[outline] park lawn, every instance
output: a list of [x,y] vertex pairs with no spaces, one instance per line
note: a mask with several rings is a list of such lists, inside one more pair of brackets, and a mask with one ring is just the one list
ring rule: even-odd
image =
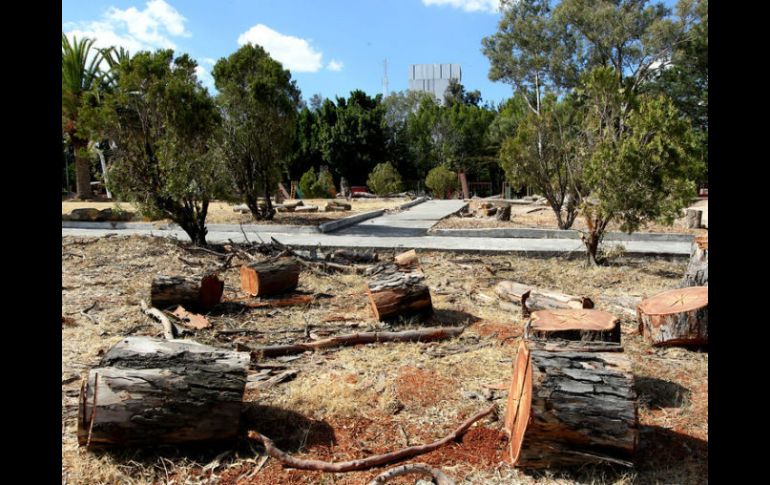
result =
[[[246,391],[243,430],[256,429],[276,441],[283,449],[304,459],[346,460],[429,442],[444,436],[466,418],[495,401],[499,406],[498,419],[484,418],[459,441],[410,460],[438,467],[459,483],[480,484],[649,484],[660,483],[699,484],[708,482],[708,352],[653,348],[638,336],[636,318],[620,315],[625,351],[632,361],[639,398],[640,440],[635,469],[588,467],[576,471],[535,473],[516,470],[502,461],[506,443],[501,424],[507,391],[485,387],[508,384],[524,321],[518,311],[502,310],[495,302],[493,286],[504,278],[594,299],[601,308],[601,295],[651,295],[677,285],[686,269],[686,259],[623,259],[595,269],[586,269],[579,259],[418,252],[436,312],[427,322],[383,325],[372,318],[362,275],[301,273],[298,291],[327,296],[307,305],[209,315],[213,326],[187,338],[225,348],[300,341],[307,326],[319,338],[369,329],[405,329],[423,325],[469,325],[459,338],[433,343],[391,343],[343,348],[305,354],[283,365],[299,372],[295,379],[261,391]],[[232,445],[149,448],[96,452],[77,447],[77,399],[81,380],[104,352],[126,335],[160,335],[159,327],[140,311],[140,300],[149,298],[150,282],[156,273],[181,274],[199,273],[220,267],[222,258],[167,239],[131,236],[98,239],[62,237],[62,385],[62,482],[83,484],[126,483],[314,484],[318,483],[365,484],[383,469],[334,474],[286,469],[272,458],[257,472],[259,448],[244,439]],[[240,296],[239,264],[238,256],[224,273],[226,299]],[[219,329],[258,329],[256,334],[218,336]],[[468,396],[488,393],[490,401]]]

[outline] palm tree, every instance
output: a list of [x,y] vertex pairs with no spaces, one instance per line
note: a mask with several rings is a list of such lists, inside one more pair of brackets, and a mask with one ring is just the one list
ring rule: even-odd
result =
[[67,134],[75,152],[76,184],[78,198],[83,199],[92,198],[92,193],[90,187],[90,162],[84,155],[89,141],[78,132],[78,112],[84,93],[90,90],[99,83],[102,76],[99,65],[102,60],[102,52],[94,48],[93,55],[91,50],[94,40],[85,38],[79,41],[75,36],[71,41],[62,33],[62,131]]

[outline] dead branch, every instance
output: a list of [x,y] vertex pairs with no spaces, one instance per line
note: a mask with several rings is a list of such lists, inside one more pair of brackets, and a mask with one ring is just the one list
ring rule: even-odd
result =
[[149,307],[145,301],[141,300],[140,304],[143,312],[147,315],[152,317],[161,323],[163,328],[164,336],[167,340],[172,340],[176,338],[176,334],[175,327],[171,323],[167,317],[158,309],[153,307]]
[[455,485],[455,482],[440,470],[421,463],[412,463],[392,468],[382,473],[370,481],[368,485],[381,485],[398,476],[410,474],[419,474],[431,476],[435,481],[437,485]]
[[431,341],[452,338],[460,335],[465,327],[436,327],[398,332],[364,332],[341,335],[327,339],[306,343],[265,346],[256,347],[252,353],[252,360],[257,360],[259,356],[268,357],[296,354],[314,350],[337,347],[371,343],[388,342]]
[[296,458],[277,448],[272,440],[255,431],[249,431],[248,437],[264,444],[267,454],[292,468],[336,473],[362,470],[394,462],[430,452],[458,438],[468,430],[472,424],[495,411],[497,405],[493,404],[466,420],[453,432],[441,439],[429,444],[413,446],[389,453],[379,455],[375,455],[362,459],[336,463],[317,460],[309,460]]

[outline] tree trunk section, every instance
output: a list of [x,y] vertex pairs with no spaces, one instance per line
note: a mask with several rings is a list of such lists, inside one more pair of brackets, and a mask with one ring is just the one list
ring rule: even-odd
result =
[[505,417],[505,428],[510,437],[508,459],[516,466],[527,468],[546,468],[608,463],[631,466],[631,458],[638,444],[638,417],[633,375],[630,361],[623,352],[602,352],[582,351],[582,343],[574,342],[565,351],[529,350],[523,341],[514,362],[513,376]]
[[276,295],[288,292],[293,290],[297,287],[300,270],[300,266],[296,262],[289,258],[282,258],[273,262],[251,263],[241,266],[241,286],[243,291],[252,296]]
[[692,245],[690,261],[684,277],[679,287],[704,286],[708,286],[708,235],[696,237]]
[[702,217],[702,211],[694,209],[688,209],[685,214],[686,227],[690,229],[697,229],[701,227]]
[[495,288],[495,292],[501,300],[514,303],[522,307],[522,316],[529,316],[532,311],[541,310],[570,309],[590,309],[594,308],[594,303],[589,297],[581,297],[548,291],[524,284],[506,280],[497,284]]
[[368,283],[367,291],[375,318],[381,321],[417,315],[425,317],[433,313],[431,297],[428,286],[423,283],[424,275],[420,272],[407,272],[399,271],[399,267],[395,264],[381,265],[381,266]]
[[74,146],[76,181],[76,190],[78,199],[86,200],[94,198],[90,183],[91,179],[90,170],[90,160],[82,155],[82,151],[87,147],[87,143],[73,136]]
[[666,291],[643,301],[638,307],[639,333],[644,336],[654,345],[704,345],[708,343],[708,287],[702,286],[695,286]]
[[168,444],[198,441],[234,439],[238,436],[242,400],[250,354],[214,348],[190,341],[169,341],[145,337],[126,337],[106,353],[98,367],[90,370],[82,388],[79,402],[78,441],[81,446],[123,446]]
[[543,310],[533,312],[530,319],[525,326],[524,337],[528,339],[532,338],[545,339],[560,339],[580,341],[600,341],[621,343],[620,320],[613,314],[599,310],[587,309],[567,309],[565,310]]
[[219,303],[223,294],[224,282],[215,275],[206,275],[202,277],[191,277],[159,275],[153,279],[151,287],[151,305],[162,310],[179,304],[192,311],[208,311]]
[[396,265],[403,269],[420,269],[419,259],[415,250],[414,249],[399,254],[394,257],[394,261]]
[[505,204],[505,205],[499,208],[497,213],[495,218],[499,221],[509,221],[511,216],[511,204]]

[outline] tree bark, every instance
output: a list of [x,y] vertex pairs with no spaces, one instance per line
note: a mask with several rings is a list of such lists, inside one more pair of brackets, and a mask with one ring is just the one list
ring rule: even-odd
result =
[[241,287],[244,292],[252,296],[276,295],[288,292],[293,290],[297,287],[300,270],[300,265],[290,258],[282,258],[272,262],[263,262],[259,263],[253,262],[242,266],[240,271],[241,277]]
[[581,297],[543,290],[524,284],[506,280],[497,284],[495,288],[495,292],[501,300],[512,302],[522,307],[522,316],[529,316],[532,311],[539,310],[572,309],[590,309],[594,308],[594,303],[589,297]]
[[201,277],[191,277],[158,275],[153,279],[151,287],[151,305],[159,309],[166,309],[172,306],[181,305],[192,311],[205,311],[209,310],[219,303],[223,294],[224,282],[215,275],[208,275]]
[[501,221],[509,221],[511,216],[511,204],[505,204],[505,205],[499,208],[497,213],[496,216],[496,220]]
[[78,441],[80,445],[99,446],[155,445],[196,441],[233,439],[238,435],[242,401],[249,361],[249,354],[210,347],[191,341],[169,341],[145,337],[126,337],[105,354],[98,367],[90,370],[81,390],[79,402]]
[[702,211],[694,209],[687,209],[685,214],[686,227],[690,229],[697,229],[701,227],[702,215]]
[[639,333],[644,336],[654,345],[704,345],[708,343],[708,286],[694,286],[666,291],[643,301],[638,307]]
[[84,141],[73,135],[73,142],[75,159],[76,187],[77,197],[82,200],[93,199],[93,193],[90,184],[91,179],[90,170],[90,162],[88,158],[83,156],[83,152],[87,146],[87,141]]
[[621,343],[620,321],[616,316],[604,311],[589,309],[567,309],[565,310],[543,310],[533,312],[531,318],[525,325],[524,337],[527,339],[531,338],[548,339],[559,339],[583,341],[600,341]]
[[424,275],[418,271],[406,272],[400,271],[396,264],[381,265],[377,273],[373,275],[367,286],[367,292],[375,318],[381,321],[417,315],[425,317],[433,313],[433,309],[429,287],[423,283]]
[[691,255],[687,270],[679,287],[702,286],[708,286],[708,234],[704,236],[697,236],[692,244]]
[[569,466],[580,466],[591,463],[612,463],[631,466],[631,458],[638,444],[638,418],[636,396],[630,360],[623,352],[598,352],[584,351],[583,343],[573,342],[563,351],[530,350],[522,341],[514,363],[512,380],[505,417],[505,428],[510,437],[508,458],[514,465],[526,468],[547,468]]

